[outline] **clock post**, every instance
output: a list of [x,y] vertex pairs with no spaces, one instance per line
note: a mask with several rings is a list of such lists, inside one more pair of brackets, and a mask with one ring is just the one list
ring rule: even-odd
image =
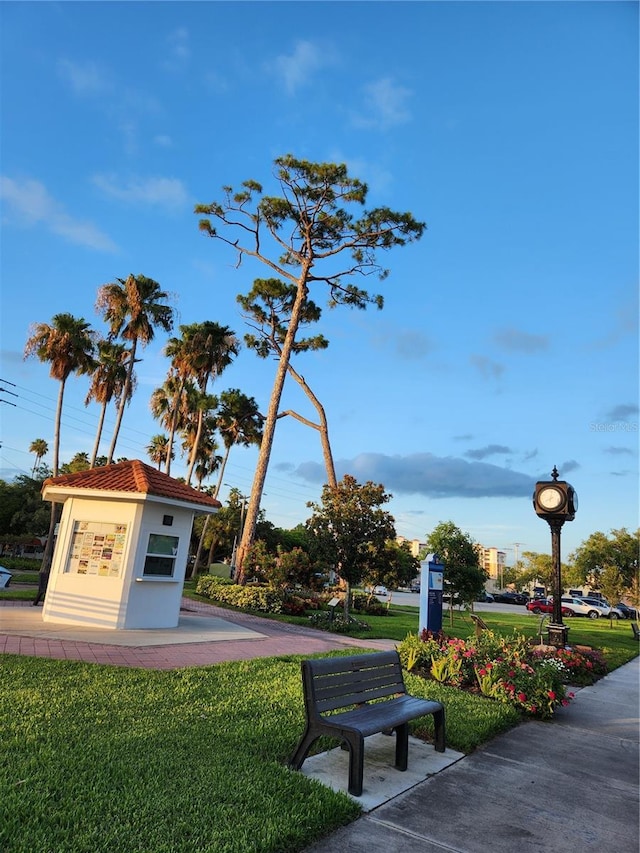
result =
[[565,481],[558,480],[559,472],[554,465],[551,481],[540,481],[536,483],[533,498],[533,504],[536,514],[548,522],[551,531],[552,549],[552,560],[554,573],[553,594],[553,621],[548,626],[548,643],[559,648],[565,648],[569,627],[563,624],[561,599],[562,593],[560,537],[562,527],[565,522],[574,520],[578,504],[577,494],[572,486]]

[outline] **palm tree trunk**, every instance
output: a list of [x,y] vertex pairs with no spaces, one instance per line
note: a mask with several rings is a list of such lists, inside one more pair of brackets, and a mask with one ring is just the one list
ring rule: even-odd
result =
[[107,405],[107,401],[105,400],[102,405],[98,426],[90,463],[91,468],[95,467],[95,463],[97,458],[106,412]]
[[198,419],[196,433],[191,451],[189,465],[185,481],[187,485],[190,485],[192,474],[197,457],[198,449],[202,432],[202,428],[204,416],[204,412],[201,408],[198,413]]
[[[44,596],[48,585],[53,555],[55,527],[59,517],[62,505],[54,502],[51,505],[51,510],[48,534],[38,579],[38,591],[32,605],[37,605]],[[53,461],[53,477],[58,476],[59,460],[60,427],[65,385],[65,380],[61,380],[58,397],[54,434]]]
[[126,379],[124,385],[122,396],[118,406],[116,424],[107,459],[107,464],[111,464],[114,456],[117,440],[121,425],[125,406],[129,398],[133,372],[135,361],[135,356],[137,344],[137,340],[133,339],[132,343]]
[[[197,569],[200,561],[204,545],[204,541],[211,516],[209,513],[205,520],[199,540],[195,559],[192,568],[187,567],[187,578],[191,578],[193,572],[197,573]],[[223,480],[224,473],[230,452],[231,444],[226,449],[221,468],[218,480],[213,497],[217,499]]]
[[179,387],[175,395],[174,396],[170,430],[165,461],[165,473],[170,476],[170,471],[174,440],[178,419],[178,409],[184,386],[184,380],[181,379]]

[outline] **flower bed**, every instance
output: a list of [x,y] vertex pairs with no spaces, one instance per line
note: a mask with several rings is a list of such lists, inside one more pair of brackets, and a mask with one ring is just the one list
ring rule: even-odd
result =
[[567,684],[590,684],[606,672],[606,663],[601,655],[594,651],[580,652],[574,649],[556,649],[532,647],[524,636],[516,632],[504,638],[491,631],[483,631],[480,636],[467,639],[449,638],[441,632],[435,636],[423,630],[422,635],[409,634],[398,648],[402,663],[407,670],[444,684],[479,693],[500,702],[511,705],[524,714],[543,719],[550,718],[557,707],[568,704],[575,694],[567,691]]

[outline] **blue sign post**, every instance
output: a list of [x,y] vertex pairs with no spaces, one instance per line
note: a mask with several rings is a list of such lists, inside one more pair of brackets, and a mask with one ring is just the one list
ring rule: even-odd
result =
[[443,579],[444,567],[437,554],[429,554],[425,560],[421,562],[420,589],[419,634],[425,629],[433,633],[438,633],[442,629],[443,587]]

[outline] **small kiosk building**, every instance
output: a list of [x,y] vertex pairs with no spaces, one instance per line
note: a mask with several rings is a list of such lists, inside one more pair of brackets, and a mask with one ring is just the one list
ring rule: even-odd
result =
[[43,485],[43,499],[64,504],[58,532],[43,610],[43,621],[116,629],[177,628],[193,520],[197,513],[215,513],[222,505],[216,500],[136,459],[47,479]]

